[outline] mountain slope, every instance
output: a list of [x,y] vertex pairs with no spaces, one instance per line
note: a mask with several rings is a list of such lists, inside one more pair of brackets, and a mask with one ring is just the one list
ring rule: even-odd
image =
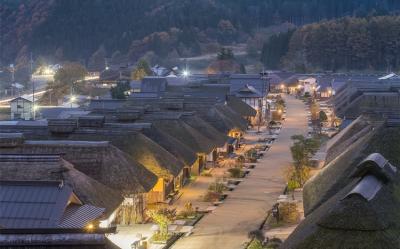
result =
[[0,44],[1,60],[3,64],[14,62],[26,62],[30,50],[37,56],[42,55],[55,60],[81,60],[87,63],[95,52],[103,56],[119,58],[124,55],[123,60],[133,61],[147,52],[152,51],[159,57],[176,56],[192,56],[205,52],[213,46],[244,42],[260,28],[284,22],[289,22],[299,25],[321,20],[325,18],[329,19],[347,15],[364,16],[370,14],[387,14],[400,9],[400,2],[392,0],[248,0],[121,0],[116,1],[102,0],[0,0],[0,27],[1,35]]

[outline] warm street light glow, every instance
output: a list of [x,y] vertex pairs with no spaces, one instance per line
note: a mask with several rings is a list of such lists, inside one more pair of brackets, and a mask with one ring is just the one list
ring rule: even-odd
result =
[[300,88],[301,90],[302,86],[300,83],[297,87],[298,87],[299,90]]
[[45,75],[53,75],[54,73],[54,72],[51,68],[47,67],[45,67],[43,72],[44,72]]
[[90,223],[86,226],[87,231],[88,230],[90,230],[94,229],[94,225]]
[[284,87],[284,84],[281,84],[281,89],[285,88]]
[[77,97],[75,96],[71,96],[70,100],[71,102],[75,102],[77,99]]

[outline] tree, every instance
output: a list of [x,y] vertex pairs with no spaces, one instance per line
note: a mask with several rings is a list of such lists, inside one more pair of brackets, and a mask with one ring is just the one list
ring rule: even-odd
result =
[[324,111],[320,111],[319,114],[319,118],[320,122],[325,122],[329,119],[328,118],[325,112]]
[[309,158],[317,151],[320,145],[318,140],[313,138],[309,139],[304,138],[304,136],[300,135],[295,135],[291,137],[294,143],[290,148],[293,160],[293,167],[289,169],[286,175],[288,182],[288,187],[293,188],[302,187],[310,175],[309,174],[310,171],[308,167],[310,166]]
[[159,230],[158,234],[161,239],[166,241],[168,238],[168,225],[172,223],[172,221],[173,217],[171,217],[171,213],[165,210],[161,209],[157,210],[152,209],[148,210],[147,210],[146,214],[159,226]]
[[103,45],[101,45],[98,49],[98,50],[94,52],[90,58],[89,57],[88,68],[92,71],[101,71],[105,69],[106,65],[106,51]]
[[265,42],[262,48],[261,55],[261,62],[269,69],[278,69],[281,63],[283,56],[288,52],[289,44],[290,39],[293,34],[294,30],[289,30],[289,31],[271,36],[267,42]]
[[223,44],[227,44],[232,42],[237,34],[237,30],[229,20],[220,20],[220,21],[218,24],[218,29],[219,33],[218,40]]
[[[326,70],[334,71],[341,70],[361,70],[365,69],[393,71],[400,69],[400,53],[399,46],[397,42],[400,37],[400,18],[397,16],[369,16],[371,17],[353,18],[348,17],[306,25],[296,30],[290,39],[288,49],[284,59],[286,68],[290,70],[295,70],[300,63],[306,71]],[[278,47],[277,40],[273,45]]]
[[144,59],[140,59],[137,64],[136,67],[133,71],[131,77],[134,80],[141,80],[145,77],[153,74],[152,73],[152,72],[148,62]]
[[56,103],[66,95],[70,95],[72,90],[79,94],[79,90],[84,83],[83,81],[85,76],[87,72],[85,67],[78,63],[66,63],[58,70],[54,76],[54,81],[48,82],[46,87],[47,91],[38,101],[42,104],[52,104]]
[[275,103],[275,109],[278,110],[282,111],[283,112],[286,106],[285,102],[282,98],[278,98]]
[[314,120],[318,120],[319,118],[320,111],[318,102],[314,101],[311,104],[310,109],[311,115],[311,119]]
[[54,80],[56,84],[67,84],[69,85],[81,80],[83,80],[87,73],[87,71],[85,67],[78,63],[66,63],[58,70],[54,76]]

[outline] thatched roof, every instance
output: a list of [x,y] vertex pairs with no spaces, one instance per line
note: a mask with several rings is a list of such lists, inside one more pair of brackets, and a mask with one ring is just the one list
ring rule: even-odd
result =
[[256,116],[257,113],[255,109],[254,109],[249,105],[244,102],[240,99],[234,96],[228,96],[227,105],[236,112],[240,114],[243,117],[252,117]]
[[308,214],[305,219],[288,239],[283,248],[346,248],[383,248],[400,248],[400,226],[400,213],[398,209],[400,200],[398,196],[400,189],[400,179],[398,171],[393,179],[387,183],[383,183],[381,188],[370,202],[359,198],[359,195],[347,195],[359,182],[361,178],[356,172],[363,172],[358,170],[357,165],[366,157],[372,153],[378,152],[384,156],[393,166],[400,167],[400,148],[399,144],[400,134],[400,127],[392,128],[380,126],[366,136],[360,139],[341,155],[330,163],[324,170],[307,183],[304,189],[304,201]]
[[394,178],[385,184],[372,172],[368,172],[363,177],[349,178],[348,184],[310,214],[295,230],[284,243],[282,248],[293,249],[315,249],[319,248],[346,249],[385,249],[387,248],[396,249],[400,248],[400,213],[398,209],[400,202],[398,195],[400,188],[400,177],[397,171]]
[[303,189],[303,196],[304,210],[306,215],[310,213],[322,203],[331,197],[337,190],[342,188],[348,181],[346,177],[353,171],[355,166],[350,163],[359,158],[361,151],[365,149],[368,141],[372,135],[372,133],[354,143],[345,149],[345,151],[338,156],[324,167],[321,171],[307,182]]
[[173,112],[161,112],[159,113],[150,113],[143,116],[142,120],[146,122],[152,122],[153,126],[162,131],[174,137],[181,142],[197,153],[210,153],[216,146],[215,142],[204,135],[199,131],[181,120],[181,113]]
[[227,135],[219,131],[213,126],[202,118],[197,115],[183,115],[182,120],[187,124],[199,131],[202,135],[206,136],[208,139],[212,140],[217,147],[222,147],[226,142],[229,138]]
[[216,147],[215,143],[199,132],[199,131],[185,123],[179,120],[159,120],[152,123],[159,129],[174,137],[186,145],[194,151],[198,153],[204,153],[208,154]]
[[[308,181],[304,187],[303,195],[304,203],[304,209],[306,215],[311,212],[319,205],[330,197],[339,189],[345,185],[347,181],[346,176],[351,173],[355,165],[348,163],[354,161],[365,155],[363,152],[367,147],[372,137],[380,130],[385,130],[386,128],[377,123],[373,126],[366,116],[357,120],[350,126],[338,134],[332,140],[339,140],[328,146],[327,165],[316,175]],[[380,152],[385,155],[381,149],[376,152]],[[335,178],[335,182],[331,180]]]
[[193,165],[197,159],[196,153],[190,148],[179,140],[173,136],[159,129],[154,126],[150,127],[152,128],[145,129],[141,132],[154,141],[157,141],[157,143],[177,158],[183,162],[188,166]]
[[327,156],[326,161],[329,162],[343,152],[347,147],[353,143],[358,139],[363,136],[371,130],[372,130],[374,126],[371,121],[371,119],[366,116],[360,116],[344,129],[337,134],[331,139],[327,143]]
[[130,158],[137,162],[141,167],[144,172],[150,173],[140,177],[142,182],[150,182],[154,187],[154,175],[158,177],[163,177],[176,176],[180,173],[184,166],[184,164],[162,147],[152,140],[143,134],[136,132],[132,132],[128,130],[112,131],[103,130],[95,133],[91,132],[75,134],[70,135],[71,140],[77,138],[91,141],[96,140],[109,140],[113,145],[119,149]]
[[[124,194],[141,193],[147,192],[153,188],[157,181],[156,176],[147,170],[140,164],[125,153],[109,143],[104,141],[95,142],[62,140],[40,140],[32,141],[27,141],[21,146],[9,151],[14,153],[33,154],[61,154],[63,158],[69,161],[80,171],[109,187],[123,192]],[[1,151],[5,151],[3,148]]]
[[399,218],[398,211],[394,207],[400,204],[389,192],[399,188],[385,185],[371,202],[367,202],[360,196],[354,195],[341,201],[341,199],[346,192],[350,190],[353,185],[349,185],[346,189],[336,195],[316,210],[301,223],[289,237],[281,248],[288,249],[318,249],[322,248],[337,249],[385,249],[389,248],[393,249],[400,248],[400,242],[398,229],[398,225],[394,225],[393,222],[398,222]]
[[74,192],[83,203],[106,208],[106,213],[109,215],[122,203],[123,199],[121,193],[108,187],[86,175],[74,168],[72,164],[64,160],[59,156],[53,155],[37,155],[11,154],[0,154],[0,180],[9,181],[21,181],[25,180],[34,181],[62,181],[71,186]]
[[137,133],[134,138],[130,142],[129,140],[125,141],[125,145],[121,147],[125,152],[137,161],[143,165],[150,171],[156,175],[160,177],[167,177],[171,175],[176,176],[181,172],[185,165],[168,151],[149,138],[143,134]]
[[147,137],[142,133],[138,132],[136,128],[131,128],[128,124],[127,128],[123,126],[119,127],[106,127],[103,129],[84,129],[78,130],[68,136],[68,139],[75,140],[98,141],[110,141],[112,145],[113,145],[125,153],[130,158],[137,162],[137,165],[141,165],[142,172],[147,173],[139,176],[142,182],[149,182],[149,184],[156,184],[153,180],[155,175],[159,177],[176,176],[180,173],[184,166],[185,165],[174,156],[154,141]]
[[230,129],[238,129],[244,131],[247,129],[248,125],[246,120],[239,115],[241,114],[239,114],[230,108],[229,106],[219,104],[215,106],[215,107],[220,114],[225,117],[224,120],[225,123],[226,121],[229,125]]
[[[80,127],[68,134],[47,136],[43,136],[37,139],[61,139],[75,141],[109,141],[117,148],[125,153],[119,154],[126,157],[125,160],[115,160],[123,162],[128,167],[132,167],[131,172],[137,175],[129,181],[137,180],[146,192],[152,188],[156,182],[155,175],[160,176],[172,175],[177,176],[183,168],[184,164],[171,154],[155,142],[148,138],[144,135],[139,133],[140,129],[151,127],[151,124],[135,123],[122,123],[110,124],[106,123],[103,127]],[[143,155],[136,151],[147,152],[144,154],[148,157],[151,153],[151,157],[158,158],[153,161],[158,163],[149,163],[149,160],[145,166],[139,159],[143,159]],[[131,186],[126,183],[126,187]],[[123,184],[125,180],[120,183]],[[119,170],[114,171],[118,172]]]

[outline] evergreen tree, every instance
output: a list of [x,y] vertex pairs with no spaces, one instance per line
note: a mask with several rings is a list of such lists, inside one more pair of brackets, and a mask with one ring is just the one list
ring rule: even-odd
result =
[[337,70],[363,70],[394,71],[400,69],[400,32],[400,16],[378,16],[380,17],[358,18],[346,18],[307,25],[296,30],[292,36],[289,43],[289,48],[283,60],[286,68],[290,70],[295,70],[299,71],[300,67],[309,71],[324,70],[336,71]]
[[287,53],[289,44],[289,41],[294,31],[290,29],[290,31],[283,33],[281,33],[271,36],[269,40],[265,43],[264,43],[261,54],[261,62],[269,69],[275,69],[279,68],[281,61],[282,57]]

